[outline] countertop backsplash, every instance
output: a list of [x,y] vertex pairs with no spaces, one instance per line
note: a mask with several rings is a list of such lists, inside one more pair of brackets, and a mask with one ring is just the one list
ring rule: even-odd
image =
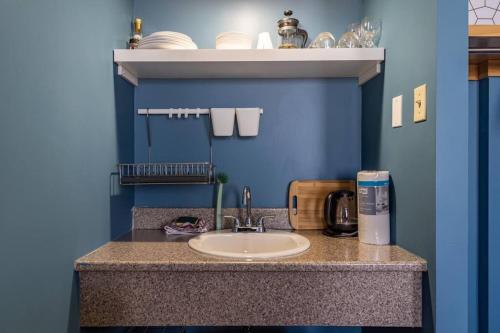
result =
[[[133,221],[132,225],[134,229],[161,229],[166,223],[171,221],[175,218],[181,216],[188,216],[201,217],[207,222],[209,230],[215,230],[215,210],[212,208],[162,208],[134,207],[132,210]],[[252,208],[252,215],[257,219],[262,216],[274,216],[274,219],[267,219],[265,223],[266,228],[282,230],[291,230],[292,228],[289,221],[287,208]],[[231,215],[239,218],[243,222],[244,208],[224,208],[222,212],[224,216]],[[226,219],[222,228],[227,229],[232,227],[232,222]]]

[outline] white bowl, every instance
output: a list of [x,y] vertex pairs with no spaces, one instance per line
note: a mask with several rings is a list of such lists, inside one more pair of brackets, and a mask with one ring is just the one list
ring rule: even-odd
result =
[[238,32],[226,32],[219,34],[216,38],[216,49],[252,49],[252,37],[247,34]]
[[218,38],[226,36],[232,36],[245,37],[249,37],[249,35],[247,33],[239,31],[228,31],[226,32],[222,32],[217,35],[216,38]]
[[193,49],[197,49],[197,47],[195,46],[191,46],[189,47],[175,44],[163,43],[150,43],[152,44],[139,45],[138,48],[141,49],[176,49],[180,50]]
[[192,40],[191,39],[179,38],[171,36],[147,36],[149,37],[144,37],[141,41],[160,40],[174,40],[184,42],[192,42]]
[[225,50],[234,49],[232,50],[241,49],[252,49],[251,44],[243,43],[218,43],[220,44],[216,44],[216,49],[227,49]]
[[193,44],[193,41],[191,40],[181,39],[177,38],[165,37],[147,37],[149,38],[144,38],[139,41],[139,44],[154,42],[170,42],[182,44]]
[[139,46],[140,47],[148,45],[157,44],[170,44],[188,48],[196,48],[196,44],[195,44],[191,42],[190,43],[174,41],[146,41],[148,42],[143,42],[138,44]]
[[189,36],[178,32],[168,31],[159,31],[153,33],[146,37],[153,37],[166,36],[180,38],[180,39],[193,40]]
[[139,44],[139,45],[143,44],[152,43],[170,43],[182,45],[193,45],[195,44],[191,41],[183,41],[167,39],[156,39],[152,40],[141,41]]

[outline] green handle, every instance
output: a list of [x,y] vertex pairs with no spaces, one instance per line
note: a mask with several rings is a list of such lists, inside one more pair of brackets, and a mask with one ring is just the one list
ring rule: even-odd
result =
[[216,230],[221,230],[223,225],[222,206],[223,185],[224,184],[220,183],[219,183],[217,196],[216,209]]

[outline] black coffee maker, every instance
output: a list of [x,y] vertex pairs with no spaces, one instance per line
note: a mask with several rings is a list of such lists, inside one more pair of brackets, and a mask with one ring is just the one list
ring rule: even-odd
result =
[[354,202],[355,196],[354,192],[347,190],[341,190],[339,191],[333,192],[328,195],[325,201],[324,214],[325,220],[327,227],[323,232],[325,235],[335,237],[352,237],[357,236],[358,225],[355,213],[355,206]]

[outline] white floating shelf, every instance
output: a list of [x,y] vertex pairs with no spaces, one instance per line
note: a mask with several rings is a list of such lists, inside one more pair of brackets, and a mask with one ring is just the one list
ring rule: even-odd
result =
[[188,50],[153,50],[149,49],[137,50],[128,50],[120,49],[114,50],[114,60],[118,65],[118,74],[128,81],[137,86],[140,79],[194,79],[198,78],[207,79],[230,78],[336,78],[353,77],[358,78],[359,84],[363,84],[380,73],[380,65],[385,59],[385,49],[381,48],[372,49],[304,49],[238,50],[220,50],[210,49]]

